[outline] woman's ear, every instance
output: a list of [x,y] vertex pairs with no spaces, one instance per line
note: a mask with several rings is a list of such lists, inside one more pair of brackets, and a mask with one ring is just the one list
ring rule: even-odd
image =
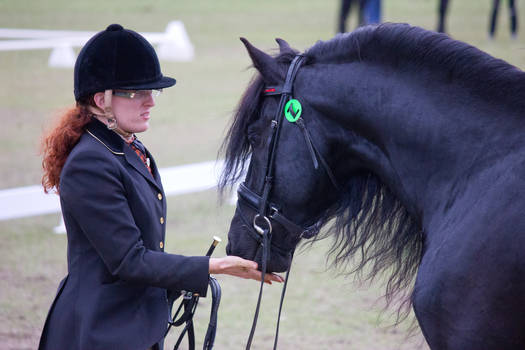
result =
[[104,110],[105,104],[105,93],[103,92],[97,92],[93,97],[96,106],[102,110]]

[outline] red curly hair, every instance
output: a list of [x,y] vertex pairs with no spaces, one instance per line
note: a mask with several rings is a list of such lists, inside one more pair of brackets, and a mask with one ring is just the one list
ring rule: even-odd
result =
[[92,96],[86,99],[78,102],[76,106],[65,111],[58,119],[56,125],[43,135],[41,146],[41,153],[43,156],[42,165],[43,169],[42,184],[46,193],[54,189],[59,193],[60,174],[68,156],[73,148],[78,142],[85,130],[87,125],[92,119],[92,114],[88,109],[88,105],[95,105]]

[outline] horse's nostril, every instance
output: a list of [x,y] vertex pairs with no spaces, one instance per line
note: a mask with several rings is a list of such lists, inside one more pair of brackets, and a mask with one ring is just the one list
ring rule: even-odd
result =
[[226,249],[226,254],[229,255],[231,254],[231,248],[230,244],[227,244]]

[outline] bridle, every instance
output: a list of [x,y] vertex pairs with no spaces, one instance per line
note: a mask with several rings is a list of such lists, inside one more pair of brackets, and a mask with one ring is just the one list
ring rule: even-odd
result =
[[[283,254],[291,254],[292,260],[296,244],[303,238],[307,239],[316,235],[319,231],[321,225],[319,221],[307,228],[297,224],[280,213],[278,206],[268,201],[272,189],[276,151],[282,126],[285,118],[290,122],[300,127],[312,159],[314,167],[317,171],[320,162],[334,187],[340,189],[335,176],[325,160],[314,144],[301,116],[302,108],[299,102],[293,98],[293,84],[299,69],[306,59],[303,55],[296,55],[289,66],[283,86],[267,86],[264,91],[264,96],[281,95],[279,105],[271,124],[272,132],[268,149],[268,155],[263,187],[261,195],[250,189],[243,183],[239,186],[238,192],[239,204],[245,204],[257,212],[250,223],[241,209],[241,205],[236,206],[240,212],[241,219],[248,228],[249,235],[256,240],[262,250],[262,277],[256,309],[246,349],[250,349],[258,318],[265,276],[271,248]],[[276,222],[282,225],[287,232],[294,236],[291,247],[281,247],[272,243],[272,222]],[[282,307],[291,266],[291,262],[287,273],[281,296],[274,345],[275,350],[277,346],[280,318]]]

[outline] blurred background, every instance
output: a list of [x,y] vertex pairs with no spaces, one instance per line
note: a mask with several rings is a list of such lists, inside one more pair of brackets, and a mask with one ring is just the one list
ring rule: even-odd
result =
[[[186,63],[161,60],[163,74],[177,78],[177,86],[164,91],[153,110],[150,130],[140,136],[161,168],[214,160],[232,113],[241,95],[254,73],[239,37],[245,37],[258,47],[273,54],[277,48],[274,38],[283,38],[301,52],[320,40],[328,40],[339,31],[340,0],[198,0],[186,1],[174,0],[140,1],[134,0],[48,1],[0,0],[0,28],[84,31],[101,31],[114,22],[139,32],[164,32],[169,21],[181,21],[194,49],[194,58]],[[418,330],[407,337],[411,319],[397,327],[390,327],[394,319],[388,311],[384,312],[381,294],[384,289],[380,279],[369,285],[360,285],[327,265],[325,257],[331,242],[323,241],[297,252],[293,267],[281,324],[280,349],[427,349]],[[0,51],[0,190],[40,184],[41,160],[38,153],[41,134],[61,110],[73,105],[73,69],[48,66],[51,49]],[[66,273],[66,235],[52,233],[59,222],[59,213],[0,221],[0,349],[33,349],[37,346],[43,323],[59,282]],[[219,203],[215,189],[201,192],[168,198],[167,252],[203,256],[215,234],[224,240],[215,254],[223,256],[233,205]],[[445,30],[453,38],[467,42],[522,69],[525,65],[525,33],[511,34],[507,1],[501,2],[496,33],[489,37],[489,24],[492,0],[449,0]],[[215,349],[243,348],[249,332],[258,290],[258,283],[220,276],[223,293]],[[381,21],[410,23],[431,30],[437,30],[439,0],[383,0],[381,4]],[[280,290],[279,285],[265,287],[264,299],[253,349],[267,349],[272,342]],[[210,301],[202,298],[196,321],[197,347],[201,347],[208,320]],[[355,4],[347,20],[346,29],[352,30],[359,24]],[[524,4],[516,0],[519,25],[523,17],[519,12]],[[173,347],[173,333],[168,339],[165,349]],[[5,211],[10,204],[2,201],[0,211]]]

